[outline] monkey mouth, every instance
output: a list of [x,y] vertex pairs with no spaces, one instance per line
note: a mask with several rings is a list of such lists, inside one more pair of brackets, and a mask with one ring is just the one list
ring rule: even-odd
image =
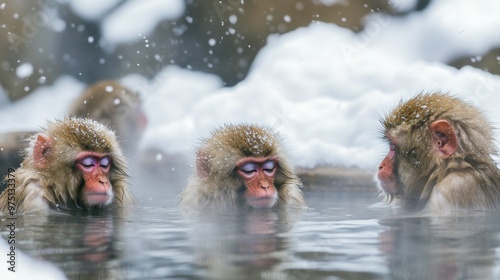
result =
[[90,206],[107,205],[112,202],[113,196],[106,192],[93,192],[85,194],[85,203]]
[[379,189],[390,195],[396,195],[398,192],[398,182],[391,176],[382,176],[380,173],[375,177],[378,184]]
[[276,196],[266,196],[264,197],[254,198],[250,199],[247,201],[247,205],[256,208],[270,208],[274,206],[276,204],[277,198]]
[[396,185],[395,182],[380,182],[380,184],[383,190],[388,193],[394,193],[396,189]]

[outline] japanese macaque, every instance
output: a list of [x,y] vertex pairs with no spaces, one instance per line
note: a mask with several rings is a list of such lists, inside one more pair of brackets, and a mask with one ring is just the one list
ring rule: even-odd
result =
[[380,164],[377,176],[382,190],[388,195],[389,200],[398,199],[403,208],[417,210],[423,209],[432,210],[487,210],[500,208],[500,173],[491,156],[497,154],[491,126],[479,110],[455,97],[441,93],[419,94],[405,103],[399,104],[382,122],[384,129],[384,136],[389,143],[390,148],[387,155]]
[[303,195],[300,189],[302,185],[299,179],[285,158],[282,144],[278,135],[269,129],[253,125],[226,125],[213,132],[210,138],[204,140],[196,155],[196,173],[181,194],[181,207],[187,207],[202,208],[206,206],[239,206],[253,208],[271,208],[289,206],[305,207]]
[[0,197],[0,210],[8,214],[39,211],[43,212],[50,209],[63,210],[102,210],[134,204],[135,200],[127,184],[127,170],[121,150],[116,140],[114,133],[103,125],[93,120],[80,118],[69,118],[62,121],[49,122],[45,131],[32,137],[29,147],[25,151],[25,157],[22,166],[6,177],[7,188]]
[[136,148],[140,136],[145,128],[147,121],[145,116],[140,107],[140,96],[136,93],[126,88],[117,82],[110,80],[106,80],[94,84],[88,87],[82,95],[73,102],[69,115],[77,117],[89,118],[97,121],[105,125],[115,131],[117,135],[123,142],[123,146],[126,151]]

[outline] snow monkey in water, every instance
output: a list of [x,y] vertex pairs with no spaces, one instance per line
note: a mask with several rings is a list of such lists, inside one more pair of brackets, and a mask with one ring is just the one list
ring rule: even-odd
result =
[[388,141],[390,149],[387,155],[380,164],[377,176],[382,190],[388,195],[389,200],[398,199],[405,209],[449,210],[466,209],[484,210],[500,208],[500,172],[491,156],[497,154],[491,126],[478,109],[452,96],[440,93],[418,95],[404,103],[399,104],[382,122],[384,129],[384,138]]
[[181,207],[202,208],[208,206],[239,206],[253,208],[269,208],[290,206],[305,207],[302,191],[300,190],[301,182],[286,159],[280,137],[270,129],[252,125],[242,124],[244,125],[226,125],[213,132],[210,138],[203,140],[196,154],[196,174],[192,176],[188,185],[181,193]]
[[128,89],[116,81],[110,80],[104,80],[91,85],[73,102],[69,112],[70,116],[94,119],[115,131],[120,140],[122,141],[125,152],[136,149],[141,135],[147,123],[147,120],[140,106],[141,101],[139,94]]
[[45,131],[34,136],[25,152],[25,156],[22,166],[6,176],[7,188],[0,197],[0,210],[5,213],[21,213],[37,211],[45,212],[50,209],[67,210],[104,210],[134,204],[135,200],[126,182],[127,177],[125,163],[120,147],[116,141],[114,133],[101,124],[89,119],[75,118],[70,118],[62,121],[49,122]]

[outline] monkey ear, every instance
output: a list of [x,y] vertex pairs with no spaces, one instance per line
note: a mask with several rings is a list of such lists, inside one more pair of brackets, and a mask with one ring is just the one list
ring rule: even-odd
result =
[[431,132],[433,140],[433,145],[438,152],[438,156],[443,159],[448,158],[456,151],[458,144],[458,140],[455,132],[453,128],[450,123],[446,120],[437,120],[432,123],[430,127]]
[[53,148],[53,140],[48,136],[44,134],[40,133],[37,136],[36,140],[34,145],[33,152],[34,163],[36,167],[40,169],[44,169],[48,167],[48,158],[49,158]]
[[204,151],[199,151],[197,152],[196,163],[196,169],[198,177],[203,178],[207,178],[210,174],[209,157],[209,153]]

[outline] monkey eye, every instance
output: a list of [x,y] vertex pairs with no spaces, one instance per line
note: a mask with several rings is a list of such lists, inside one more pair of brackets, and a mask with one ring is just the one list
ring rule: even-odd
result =
[[273,171],[275,168],[275,162],[273,161],[269,161],[265,162],[262,166],[262,167],[264,171],[269,173],[273,172]]
[[252,174],[252,173],[257,171],[257,165],[254,163],[252,163],[250,162],[245,164],[239,169],[243,172],[247,174]]
[[95,165],[95,160],[91,157],[87,157],[82,160],[81,159],[81,163],[84,167],[88,168],[91,167]]
[[110,164],[110,159],[108,157],[104,157],[99,163],[101,167],[105,168],[109,166]]
[[395,151],[396,149],[396,145],[394,144],[390,144],[390,151]]
[[394,144],[390,144],[390,150],[388,154],[388,156],[392,159],[396,156],[397,146]]

